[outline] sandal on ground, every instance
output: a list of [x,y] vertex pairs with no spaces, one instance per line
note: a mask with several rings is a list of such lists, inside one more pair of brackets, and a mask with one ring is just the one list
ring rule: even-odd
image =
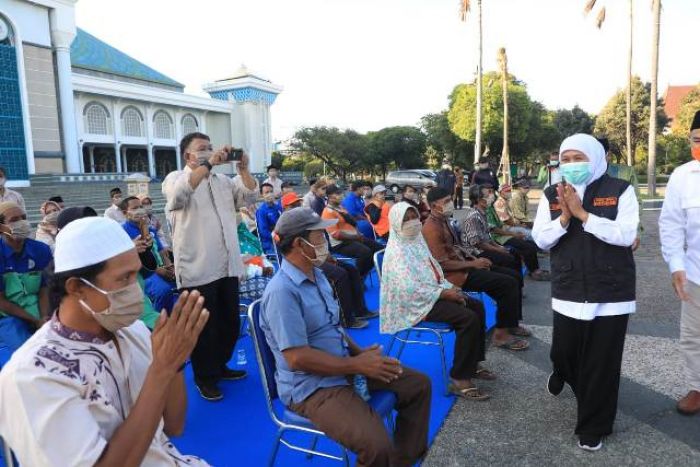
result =
[[484,401],[489,399],[491,395],[481,392],[477,387],[465,388],[460,388],[456,385],[454,383],[450,383],[448,390],[450,393],[457,396],[468,400],[479,401]]
[[489,370],[485,368],[478,368],[476,371],[475,378],[485,380],[489,380],[489,381],[498,379],[497,378],[497,377],[494,373]]
[[514,336],[523,337],[528,337],[532,336],[532,335],[531,331],[526,328],[522,326],[517,326],[519,327],[509,328],[509,333]]
[[520,351],[525,350],[529,348],[529,342],[526,340],[513,337],[513,338],[499,344],[499,343],[492,342],[494,346],[508,350],[515,351]]

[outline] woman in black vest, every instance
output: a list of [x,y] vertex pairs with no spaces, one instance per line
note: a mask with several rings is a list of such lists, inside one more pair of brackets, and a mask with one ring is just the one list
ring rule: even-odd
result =
[[548,380],[547,391],[557,396],[568,382],[578,402],[578,416],[575,433],[579,436],[579,448],[592,451],[602,448],[602,439],[611,433],[616,414],[622,355],[629,314],[635,313],[635,265],[631,247],[636,237],[639,220],[639,209],[634,189],[627,181],[606,176],[607,163],[602,145],[591,135],[577,134],[564,140],[559,151],[560,169],[564,181],[547,188],[541,198],[532,234],[539,247],[551,251],[551,272],[553,319],[553,332],[550,358],[553,364],[553,371]]

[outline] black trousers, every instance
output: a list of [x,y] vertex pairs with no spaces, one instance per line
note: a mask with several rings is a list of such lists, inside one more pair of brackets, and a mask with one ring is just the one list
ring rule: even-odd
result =
[[497,302],[496,325],[497,328],[510,328],[517,327],[522,314],[522,296],[518,281],[512,274],[508,268],[493,267],[491,270],[470,270],[468,276],[462,287],[465,291],[485,292]]
[[335,264],[326,262],[320,268],[333,287],[337,297],[345,324],[352,323],[356,317],[367,313],[367,309],[364,297],[364,291],[362,279],[357,268],[349,264],[342,262]]
[[590,321],[578,320],[554,312],[552,341],[550,357],[552,361],[554,372],[563,378],[571,387],[576,397],[578,406],[577,422],[575,431],[576,435],[593,436],[605,436],[611,434],[616,415],[621,367],[625,337],[629,315],[610,316],[598,317]]
[[454,347],[454,356],[450,376],[455,379],[472,379],[476,374],[478,362],[485,360],[485,317],[483,303],[468,297],[466,306],[453,302],[439,299],[426,317],[425,321],[448,323],[454,329],[456,336]]
[[464,202],[463,195],[463,186],[459,184],[456,188],[454,198],[454,204],[456,209],[463,209]]
[[483,250],[481,254],[478,255],[479,258],[485,258],[490,260],[495,267],[506,268],[517,275],[517,279],[521,287],[524,287],[524,278],[522,277],[521,262],[521,258],[517,255],[509,253],[500,253],[488,250]]
[[537,246],[533,240],[523,240],[514,237],[505,242],[505,245],[511,247],[516,250],[523,260],[530,273],[531,273],[539,269],[539,262],[537,254]]
[[331,251],[348,257],[356,258],[356,266],[361,276],[364,277],[373,267],[373,254],[385,247],[374,241],[366,238],[364,241],[346,241],[332,248]]
[[204,305],[209,312],[209,318],[199,337],[198,341],[191,355],[191,361],[196,381],[215,383],[221,376],[223,369],[231,358],[239,335],[240,326],[239,307],[239,282],[237,277],[226,277],[204,285],[180,290],[198,290],[205,300]]

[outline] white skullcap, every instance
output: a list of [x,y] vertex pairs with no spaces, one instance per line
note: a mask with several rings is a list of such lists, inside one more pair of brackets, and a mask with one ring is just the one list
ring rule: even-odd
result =
[[56,237],[54,259],[56,273],[64,272],[95,265],[135,248],[134,243],[118,222],[111,219],[102,217],[86,217],[71,222],[61,229]]

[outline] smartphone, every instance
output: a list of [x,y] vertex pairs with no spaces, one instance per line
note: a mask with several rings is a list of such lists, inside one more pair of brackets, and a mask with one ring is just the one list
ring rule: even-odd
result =
[[226,161],[229,162],[237,162],[242,160],[243,153],[243,149],[232,148],[227,154],[227,157]]

